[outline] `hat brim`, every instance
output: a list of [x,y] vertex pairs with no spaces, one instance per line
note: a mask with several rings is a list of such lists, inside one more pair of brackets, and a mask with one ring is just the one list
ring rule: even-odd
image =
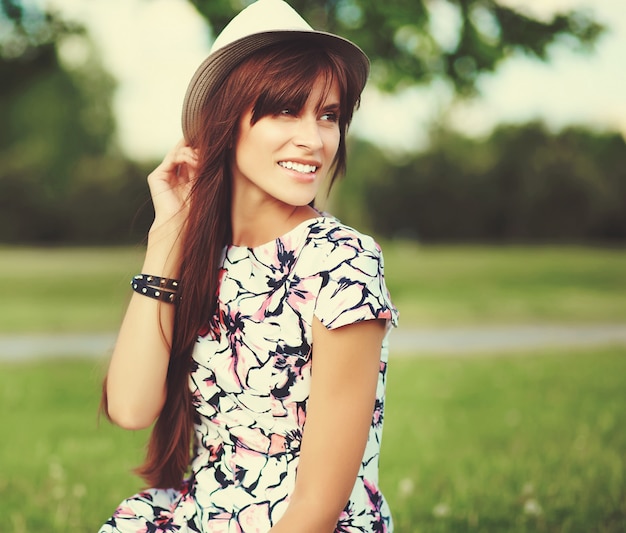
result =
[[349,68],[353,70],[358,84],[358,91],[362,91],[367,81],[370,65],[368,58],[360,48],[350,41],[336,35],[319,31],[281,30],[252,34],[232,42],[209,55],[198,68],[191,79],[183,102],[182,115],[182,128],[184,137],[187,143],[192,144],[199,130],[201,111],[208,96],[219,87],[233,69],[253,53],[264,47],[281,42],[298,41],[307,41],[314,45],[334,50],[344,57]]

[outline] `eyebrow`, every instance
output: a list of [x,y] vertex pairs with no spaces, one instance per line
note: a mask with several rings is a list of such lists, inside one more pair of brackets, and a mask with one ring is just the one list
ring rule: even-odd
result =
[[332,111],[340,111],[341,107],[340,103],[338,102],[334,102],[327,105],[321,106],[320,107],[319,111],[325,112]]

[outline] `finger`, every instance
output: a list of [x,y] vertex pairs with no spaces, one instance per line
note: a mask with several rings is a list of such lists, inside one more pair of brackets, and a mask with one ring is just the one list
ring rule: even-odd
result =
[[175,171],[176,166],[184,162],[190,162],[197,161],[196,152],[187,145],[183,139],[181,138],[173,148],[169,150],[158,167],[156,167],[163,171],[170,172]]
[[199,164],[198,158],[195,152],[189,148],[182,148],[173,154],[171,163],[176,168],[173,168],[177,177],[179,177],[195,175]]

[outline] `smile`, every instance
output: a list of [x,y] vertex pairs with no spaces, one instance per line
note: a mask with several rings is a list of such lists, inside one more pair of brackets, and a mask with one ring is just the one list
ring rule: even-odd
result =
[[278,164],[284,168],[306,174],[310,174],[315,173],[318,167],[313,165],[303,164],[291,161],[280,161]]

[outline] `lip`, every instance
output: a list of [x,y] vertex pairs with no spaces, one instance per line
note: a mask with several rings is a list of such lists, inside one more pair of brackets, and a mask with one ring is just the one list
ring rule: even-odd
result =
[[282,171],[286,173],[292,179],[300,183],[313,183],[317,178],[319,172],[319,168],[316,172],[305,174],[301,173],[297,171],[285,168],[279,165],[277,165]]

